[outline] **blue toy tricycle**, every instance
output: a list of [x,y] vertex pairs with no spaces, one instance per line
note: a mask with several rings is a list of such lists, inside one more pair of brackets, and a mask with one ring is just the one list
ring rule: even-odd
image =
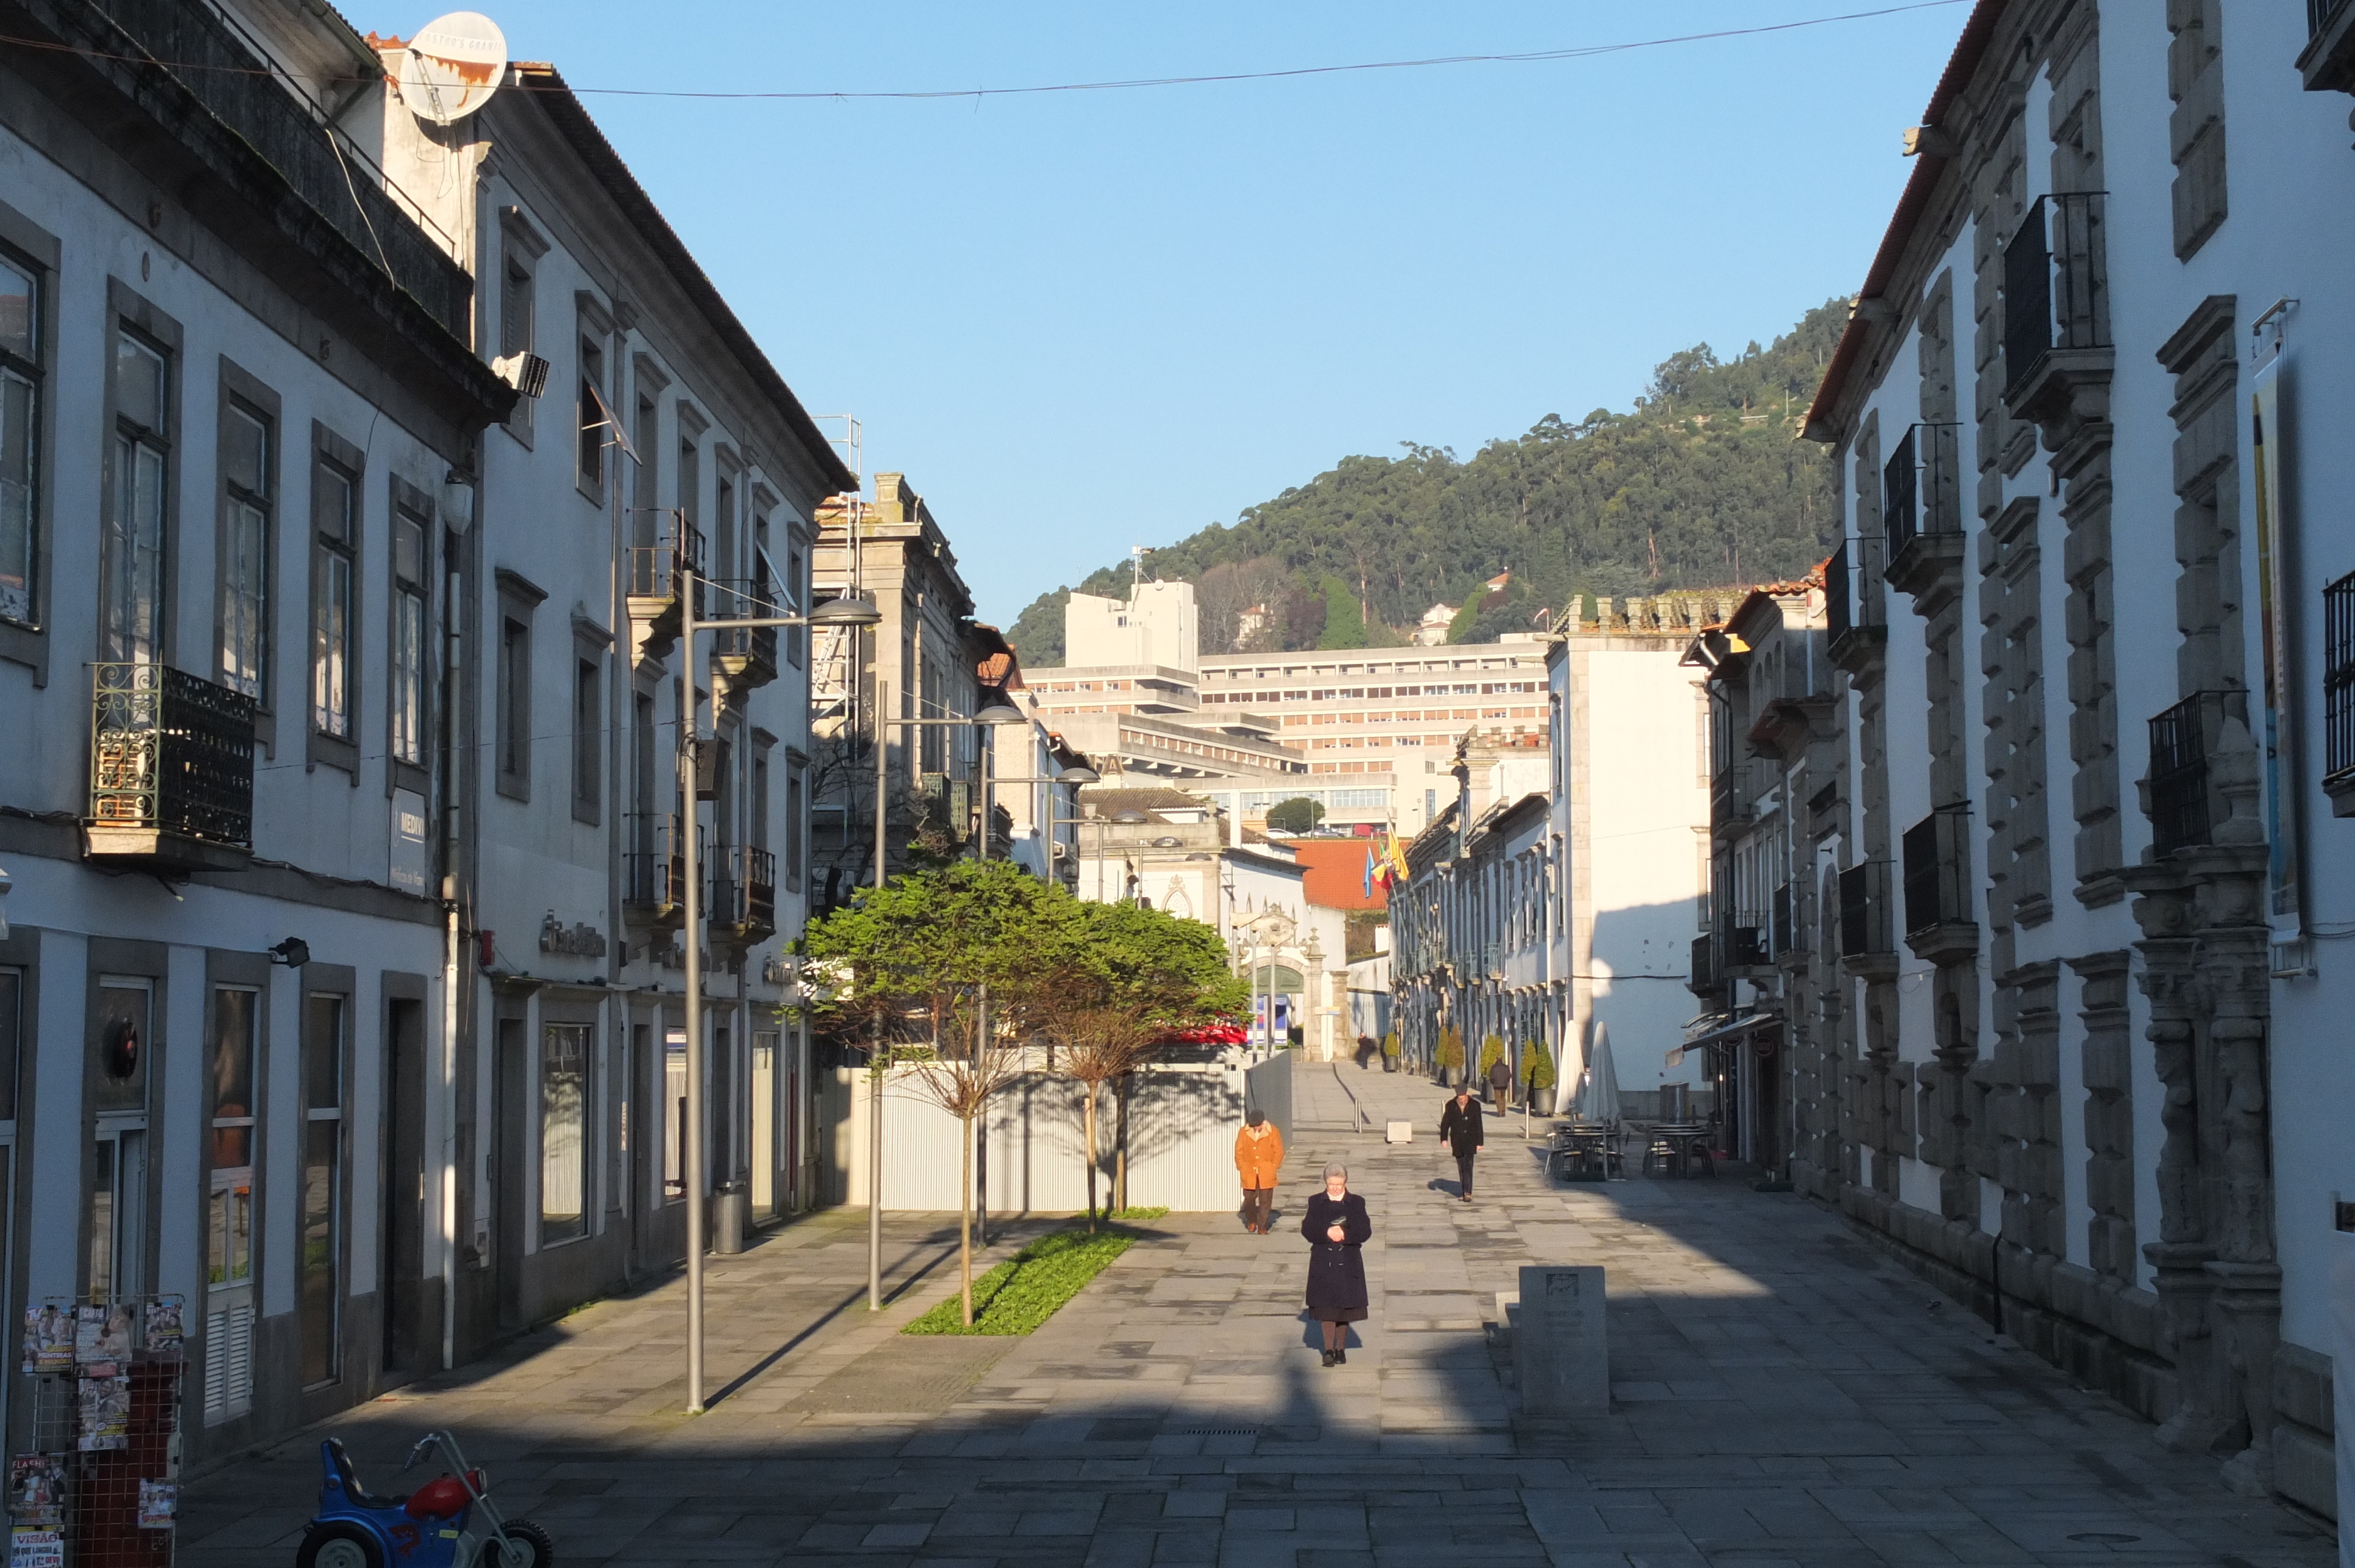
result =
[[434,1431],[419,1440],[403,1467],[404,1472],[438,1446],[453,1468],[407,1497],[376,1497],[365,1490],[341,1442],[330,1437],[320,1445],[325,1476],[317,1514],[308,1526],[296,1560],[297,1568],[553,1568],[553,1543],[544,1529],[527,1520],[506,1521],[489,1499],[487,1479],[467,1464],[449,1431]]

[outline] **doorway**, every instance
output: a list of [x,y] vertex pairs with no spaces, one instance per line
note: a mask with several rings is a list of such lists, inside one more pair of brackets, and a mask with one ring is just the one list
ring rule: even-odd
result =
[[387,1027],[384,1211],[382,1363],[386,1373],[407,1377],[420,1373],[424,1309],[422,1297],[426,1203],[425,1139],[423,1122],[425,1084],[423,1002],[413,1000],[389,1001]]
[[777,1164],[777,1034],[773,1032],[756,1032],[752,1034],[751,1193],[751,1211],[756,1219],[773,1218],[777,1211],[776,1175]]

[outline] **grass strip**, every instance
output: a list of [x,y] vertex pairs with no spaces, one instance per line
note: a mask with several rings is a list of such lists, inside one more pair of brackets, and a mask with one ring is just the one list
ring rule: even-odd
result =
[[[975,1322],[969,1329],[962,1324],[960,1296],[951,1295],[902,1329],[902,1334],[1023,1336],[1034,1330],[1136,1241],[1136,1233],[1115,1227],[1090,1234],[1084,1227],[1058,1230],[1039,1238],[974,1280]],[[1128,1211],[1142,1217],[1145,1211]]]

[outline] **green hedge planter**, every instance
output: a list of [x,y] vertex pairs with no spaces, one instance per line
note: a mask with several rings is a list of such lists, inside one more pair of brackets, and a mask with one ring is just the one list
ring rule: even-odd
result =
[[[989,1269],[974,1282],[975,1322],[969,1329],[961,1323],[961,1297],[954,1293],[902,1329],[904,1334],[1019,1336],[1035,1330],[1138,1239],[1136,1233],[1115,1224],[1091,1234],[1083,1226],[1056,1231],[1030,1244],[1011,1258]],[[1132,1209],[1120,1213],[1121,1220],[1142,1221],[1164,1216],[1167,1209]]]

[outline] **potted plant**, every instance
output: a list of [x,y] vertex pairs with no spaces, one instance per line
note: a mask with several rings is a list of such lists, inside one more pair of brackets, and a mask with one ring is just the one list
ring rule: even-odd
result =
[[1436,1064],[1442,1086],[1456,1086],[1464,1065],[1464,1048],[1461,1032],[1454,1024],[1443,1028],[1440,1033]]
[[1529,1098],[1532,1114],[1550,1117],[1556,1112],[1556,1075],[1553,1061],[1543,1044],[1533,1040],[1527,1047],[1525,1059]]
[[[1476,1095],[1485,1097],[1491,1094],[1489,1072],[1499,1060],[1507,1060],[1505,1044],[1499,1036],[1492,1033],[1484,1037],[1472,1083]],[[1501,1103],[1496,1108],[1503,1109]]]
[[1385,1034],[1381,1042],[1381,1054],[1384,1072],[1394,1074],[1399,1070],[1401,1052],[1401,1044],[1399,1034],[1394,1031]]

